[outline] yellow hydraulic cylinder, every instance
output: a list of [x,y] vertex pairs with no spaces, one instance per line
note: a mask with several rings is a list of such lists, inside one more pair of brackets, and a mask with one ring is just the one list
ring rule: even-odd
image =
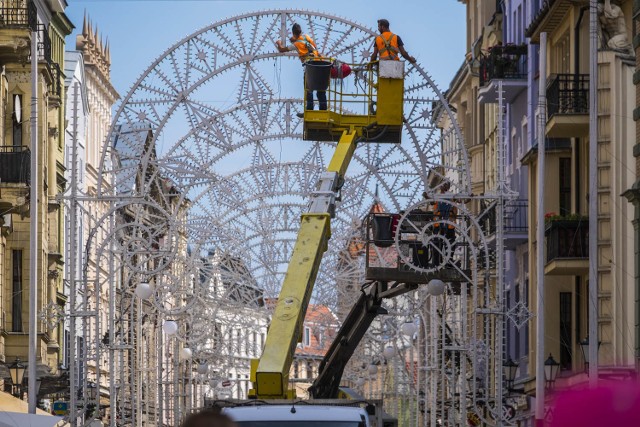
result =
[[[333,209],[333,201],[326,203],[319,199],[336,197],[324,194],[312,196],[311,211],[302,215],[301,224],[297,239],[269,329],[261,358],[251,363],[251,378],[255,388],[250,391],[250,397],[265,399],[287,399],[295,397],[295,390],[289,390],[288,383],[290,367],[301,332],[302,326],[323,254],[326,250],[330,234],[330,213]],[[357,140],[355,132],[343,133],[327,171],[333,177],[334,187],[344,180],[344,175],[355,150]],[[328,193],[334,194],[337,188],[332,188]],[[324,211],[320,211],[320,206],[325,206]]]

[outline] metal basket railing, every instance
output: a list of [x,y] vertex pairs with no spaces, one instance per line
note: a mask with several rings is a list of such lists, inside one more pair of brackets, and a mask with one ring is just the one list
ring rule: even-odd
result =
[[353,80],[353,88],[349,88],[346,83],[345,78],[330,78],[326,92],[328,110],[339,114],[364,116],[369,117],[369,123],[375,122],[375,111],[377,100],[377,91],[375,90],[378,80],[378,61],[370,63],[354,64],[338,62],[331,58],[318,58],[319,60],[330,61],[336,66],[341,67],[341,64],[347,64],[351,69],[351,74],[347,77]]

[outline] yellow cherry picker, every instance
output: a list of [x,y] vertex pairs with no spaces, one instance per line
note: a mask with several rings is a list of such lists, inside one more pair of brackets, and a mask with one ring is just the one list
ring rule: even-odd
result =
[[[253,384],[248,401],[224,409],[242,427],[272,427],[284,425],[288,427],[337,425],[359,427],[383,427],[382,410],[371,405],[348,407],[332,401],[318,401],[311,405],[295,405],[295,391],[289,387],[289,374],[296,347],[302,333],[303,323],[321,261],[331,235],[330,224],[345,176],[357,144],[376,143],[401,143],[403,121],[404,62],[390,60],[354,66],[357,75],[364,79],[365,89],[362,94],[345,93],[343,79],[330,79],[331,60],[317,60],[306,63],[305,90],[327,90],[328,110],[304,110],[304,139],[314,141],[337,141],[336,149],[326,171],[322,173],[315,192],[311,194],[308,211],[302,215],[298,236],[268,332],[261,358],[252,361],[250,379]],[[332,406],[332,410],[323,409],[322,402]],[[339,396],[323,396],[333,398]]]

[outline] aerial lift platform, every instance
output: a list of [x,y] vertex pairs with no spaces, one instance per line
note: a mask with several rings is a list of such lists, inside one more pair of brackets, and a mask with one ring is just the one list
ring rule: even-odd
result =
[[304,139],[314,141],[337,141],[336,149],[327,169],[321,176],[316,189],[311,195],[308,211],[302,215],[299,233],[267,335],[261,359],[252,360],[250,378],[254,386],[249,393],[250,398],[265,399],[295,399],[295,390],[289,389],[289,373],[296,347],[302,332],[303,323],[323,254],[326,250],[330,236],[330,219],[334,216],[336,199],[344,182],[346,172],[358,143],[401,143],[403,122],[404,76],[404,63],[400,61],[382,61],[363,65],[353,65],[356,76],[365,82],[365,90],[359,93],[344,93],[344,82],[338,78],[330,82],[330,61],[312,61],[306,64],[305,83],[307,89],[327,87],[328,109],[324,111],[308,110],[304,112]]

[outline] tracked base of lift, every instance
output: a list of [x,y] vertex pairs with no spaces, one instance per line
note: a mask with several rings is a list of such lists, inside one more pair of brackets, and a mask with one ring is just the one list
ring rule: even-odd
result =
[[430,273],[419,272],[408,268],[395,268],[373,267],[366,267],[366,280],[375,281],[408,283],[409,284],[426,284],[433,279],[439,279],[445,282],[457,283],[468,282],[471,275],[471,271],[463,271],[453,268],[446,268]]

